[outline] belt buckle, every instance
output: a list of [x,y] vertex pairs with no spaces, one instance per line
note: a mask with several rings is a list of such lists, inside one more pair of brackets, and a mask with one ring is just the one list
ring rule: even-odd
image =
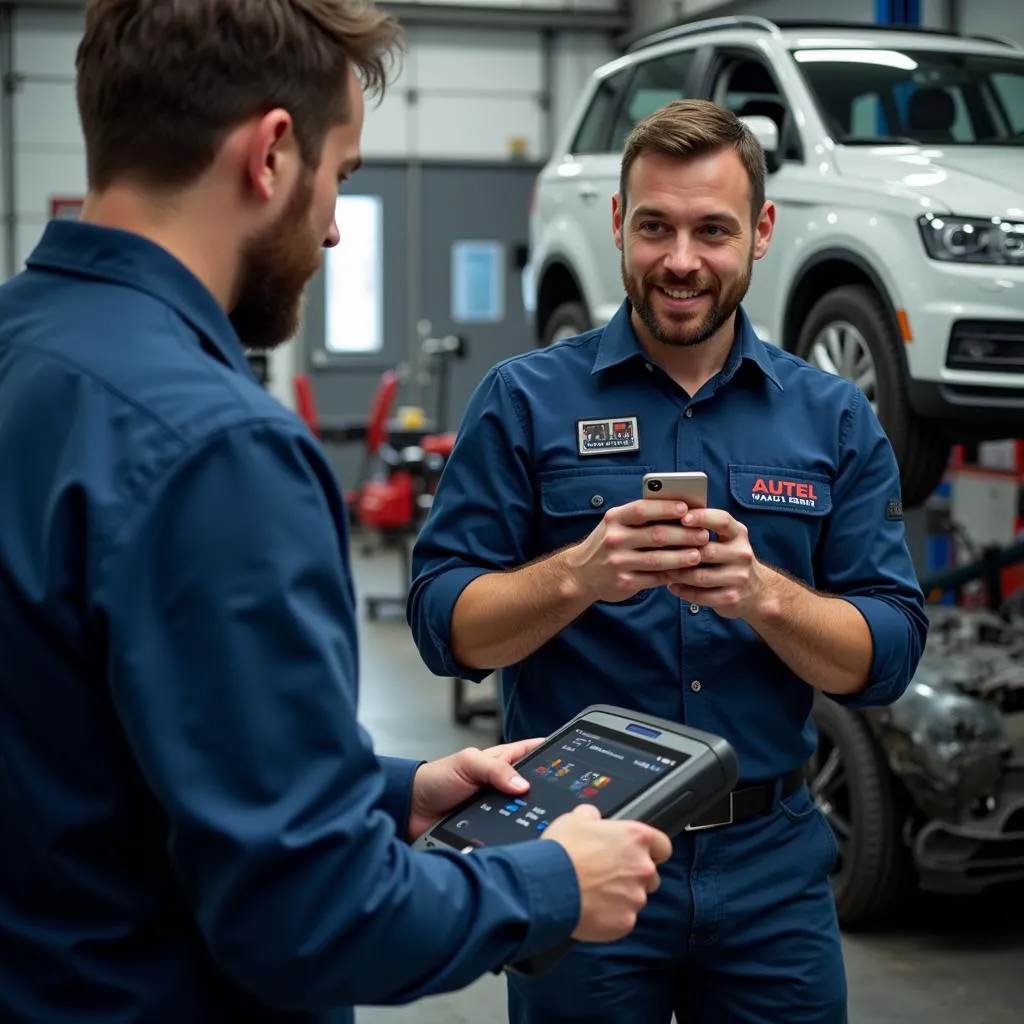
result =
[[728,817],[721,820],[697,825],[691,824],[684,825],[684,831],[689,832],[701,831],[726,826],[732,824],[734,820],[733,791],[728,794]]

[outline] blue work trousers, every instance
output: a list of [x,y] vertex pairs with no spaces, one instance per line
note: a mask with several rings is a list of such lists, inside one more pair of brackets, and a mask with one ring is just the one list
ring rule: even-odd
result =
[[847,995],[845,971],[835,907],[829,880],[838,856],[835,838],[804,785],[777,803],[772,813],[711,830],[684,833],[675,840],[672,859],[661,868],[662,884],[641,913],[636,929],[626,938],[611,944],[580,943],[539,978],[508,977],[509,1024],[562,1024],[578,1020],[594,1024],[669,1024],[674,1012],[679,1024],[845,1024]]

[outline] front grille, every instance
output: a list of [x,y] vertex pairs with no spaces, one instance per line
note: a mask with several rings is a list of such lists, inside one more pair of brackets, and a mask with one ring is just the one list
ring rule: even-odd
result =
[[1024,373],[1024,321],[987,321],[961,320],[954,323],[947,351],[946,366],[951,369],[1012,373]]

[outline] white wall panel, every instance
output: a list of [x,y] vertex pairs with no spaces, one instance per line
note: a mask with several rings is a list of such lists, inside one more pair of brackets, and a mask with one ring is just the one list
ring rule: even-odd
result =
[[73,10],[45,10],[17,8],[15,12],[14,63],[18,71],[33,74],[56,74],[73,78],[75,56],[83,27],[83,17],[81,13]]
[[65,152],[55,150],[45,153],[33,150],[16,152],[14,164],[18,185],[18,217],[48,217],[51,196],[70,197],[83,196],[86,188],[86,180],[84,154],[81,150],[70,149]]
[[[417,155],[423,158],[460,158],[464,159],[503,158],[508,156],[510,139],[514,137],[526,138],[528,155],[536,158],[541,151],[543,142],[543,117],[536,100],[530,98],[459,96],[433,96],[426,92],[416,105]],[[465,131],[467,124],[473,124],[472,132]]]
[[[382,102],[368,103],[363,140],[363,158],[496,160],[509,159],[512,139],[525,140],[527,158],[544,159],[548,141],[562,130],[592,69],[615,55],[611,38],[600,32],[555,32],[546,38],[540,31],[459,27],[442,29],[415,24],[408,28],[409,50]],[[50,198],[83,196],[86,188],[85,158],[74,90],[74,62],[82,28],[81,12],[71,10],[14,9],[13,67],[18,85],[13,97],[15,225],[13,245],[20,260],[35,244],[48,217]],[[495,7],[609,12],[619,9],[617,0],[496,0]],[[545,110],[544,91],[550,88],[550,110]]]
[[539,93],[543,83],[541,39],[539,33],[530,32],[420,29],[414,35],[415,55],[411,85],[418,90],[505,91],[512,93]]
[[73,82],[55,80],[35,80],[28,78],[21,85],[16,95],[14,134],[15,143],[19,150],[56,146],[82,148],[84,144],[81,133]]
[[1019,44],[1024,45],[1024,5],[1018,0],[961,0],[961,19],[963,32],[999,36],[1015,40]]
[[82,27],[81,12],[66,10],[14,10],[13,68],[18,86],[13,98],[14,120],[13,126],[15,183],[16,257],[20,264],[38,241],[49,218],[51,197],[82,197],[86,187],[85,156],[75,97],[74,62]]
[[362,151],[364,159],[381,158],[404,158],[410,151],[413,125],[409,116],[408,93],[407,89],[393,88],[386,92],[382,100],[375,99],[367,103],[365,114],[362,141]]

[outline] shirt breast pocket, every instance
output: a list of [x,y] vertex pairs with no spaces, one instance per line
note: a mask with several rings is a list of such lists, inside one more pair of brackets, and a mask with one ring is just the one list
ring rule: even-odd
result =
[[730,497],[738,508],[732,514],[746,525],[754,553],[760,560],[775,564],[781,569],[810,577],[814,552],[832,507],[831,479],[827,474],[790,466],[729,464]]
[[[653,471],[653,467],[632,465],[628,467],[592,467],[545,471],[539,478],[540,502],[540,520],[538,528],[539,555],[547,554],[581,541],[596,528],[607,511],[636,501],[642,497],[642,480],[644,473]],[[642,600],[644,591],[629,600]]]

